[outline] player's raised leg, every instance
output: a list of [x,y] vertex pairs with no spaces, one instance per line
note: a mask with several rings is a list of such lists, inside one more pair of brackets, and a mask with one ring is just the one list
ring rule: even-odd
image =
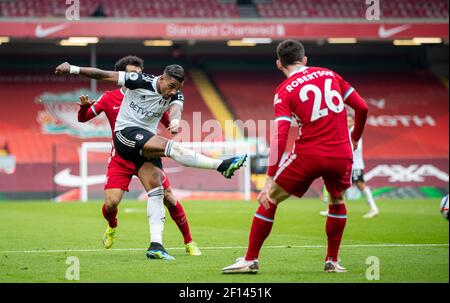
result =
[[118,187],[113,189],[105,189],[105,202],[102,206],[102,212],[103,216],[108,223],[108,225],[103,237],[103,244],[105,248],[109,249],[113,245],[116,233],[116,229],[118,224],[117,216],[118,210],[118,206],[123,196],[124,191]]
[[163,246],[163,235],[165,220],[165,211],[163,202],[164,196],[164,190],[162,186],[161,174],[161,170],[150,162],[145,162],[140,168],[138,172],[139,179],[140,179],[148,194],[147,213],[149,223],[150,239],[150,245],[146,254],[149,259],[155,259],[174,260],[174,257],[170,256]]
[[223,268],[222,272],[226,274],[245,273],[257,273],[259,269],[259,263],[258,259],[260,251],[264,242],[271,232],[278,204],[288,198],[291,195],[275,183],[269,184],[268,183],[273,181],[269,177],[265,187],[266,188],[271,188],[269,192],[263,190],[258,198],[260,204],[254,216],[250,232],[248,248],[245,257],[238,258],[235,263],[227,267]]
[[206,156],[189,149],[185,148],[178,143],[160,136],[155,135],[146,142],[142,150],[143,157],[169,157],[184,166],[191,167],[214,170],[216,170],[227,178],[231,178],[236,170],[242,167],[247,158],[247,154],[239,157],[233,157],[225,160],[215,159]]

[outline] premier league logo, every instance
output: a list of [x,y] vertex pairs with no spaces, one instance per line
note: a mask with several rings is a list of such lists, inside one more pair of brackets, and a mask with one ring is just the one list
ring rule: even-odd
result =
[[136,140],[139,141],[143,139],[144,138],[143,134],[137,134],[135,137]]
[[133,72],[129,74],[129,79],[133,81],[136,81],[138,78],[138,74],[134,72]]

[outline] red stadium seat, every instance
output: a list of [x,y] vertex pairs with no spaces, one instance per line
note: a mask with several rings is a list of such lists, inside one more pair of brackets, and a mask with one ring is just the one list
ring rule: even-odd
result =
[[[364,1],[355,0],[329,1],[307,0],[273,0],[267,3],[261,3],[257,4],[258,11],[261,17],[266,18],[280,17],[287,18],[364,18],[366,7]],[[429,1],[425,0],[418,1],[402,0],[396,1],[381,1],[381,8],[383,17],[396,18],[448,18],[448,1],[444,0],[433,0]]]
[[[82,2],[80,9],[81,16],[91,16],[101,2],[105,13],[108,17],[121,18],[133,17],[182,18],[239,18],[239,12],[236,3],[223,3],[218,0],[155,0],[151,1],[141,0],[131,0],[127,1],[111,0],[107,1],[94,0]],[[366,6],[364,1],[358,0],[325,1],[319,0],[274,0],[256,4],[259,15],[264,18],[364,18]],[[380,1],[382,16],[392,18],[448,18],[449,5],[447,0],[399,0],[395,1]],[[44,0],[17,0],[9,2],[0,2],[0,9],[4,17],[45,17],[64,16],[67,6],[64,1]]]
[[[158,17],[165,18],[169,17],[186,18],[213,18],[236,17],[240,16],[239,15],[236,3],[220,3],[219,1],[201,0],[175,0],[171,1],[161,0],[155,0],[151,1],[139,0],[120,1],[114,0],[105,1],[95,0],[82,2],[80,9],[80,16],[88,16],[92,15],[98,6],[102,4],[105,14],[109,17],[121,18],[132,17]],[[0,8],[3,16],[8,17],[47,17],[64,16],[67,6],[64,1],[44,0],[17,0],[12,2],[0,3]]]

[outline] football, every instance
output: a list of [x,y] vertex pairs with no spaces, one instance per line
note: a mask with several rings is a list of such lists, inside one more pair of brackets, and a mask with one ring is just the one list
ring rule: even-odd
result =
[[440,204],[440,211],[443,217],[448,220],[449,204],[449,195],[447,195],[443,197]]

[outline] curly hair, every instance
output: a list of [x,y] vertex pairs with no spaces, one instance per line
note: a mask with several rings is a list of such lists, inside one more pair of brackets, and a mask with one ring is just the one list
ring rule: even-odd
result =
[[115,63],[114,70],[117,71],[126,71],[126,66],[128,65],[132,65],[141,68],[143,71],[144,67],[144,60],[136,56],[129,55],[120,59]]

